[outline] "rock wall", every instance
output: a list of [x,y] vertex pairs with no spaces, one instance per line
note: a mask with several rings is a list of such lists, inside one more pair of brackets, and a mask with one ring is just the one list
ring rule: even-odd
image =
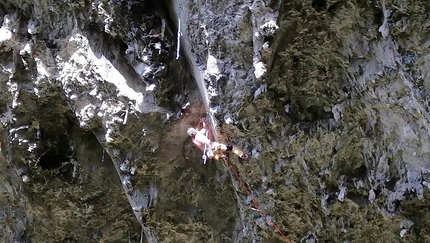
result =
[[[333,1],[329,0],[239,1],[48,1],[0,0],[0,131],[1,136],[0,175],[0,217],[3,242],[140,242],[144,232],[147,242],[284,242],[283,238],[267,222],[269,217],[292,242],[427,242],[429,173],[428,48],[429,4],[425,1]],[[191,146],[185,131],[207,113],[217,130],[219,140],[229,141],[243,148],[252,157],[246,161],[230,156],[232,164],[268,216],[262,216],[224,163],[201,164],[201,152]],[[180,58],[176,59],[178,22],[182,33]]]
[[[41,1],[29,3],[22,1],[1,2],[2,12],[0,47],[2,51],[1,70],[1,127],[4,159],[1,164],[9,169],[2,172],[5,178],[15,175],[14,180],[5,179],[5,192],[10,192],[10,187],[16,187],[16,194],[9,195],[12,206],[20,207],[19,216],[10,215],[12,209],[7,209],[4,220],[17,219],[15,224],[8,225],[8,233],[2,236],[4,242],[19,241],[80,242],[103,241],[122,241],[133,238],[137,241],[140,237],[139,223],[144,224],[142,212],[157,203],[158,191],[156,176],[145,175],[143,169],[158,150],[161,136],[166,130],[165,125],[175,116],[194,88],[186,71],[187,67],[180,61],[172,61],[169,41],[172,37],[166,19],[157,14],[157,6],[149,3],[128,2],[59,2]],[[149,237],[153,234],[149,227],[145,232]]]
[[[320,241],[348,242],[353,241],[379,241],[382,234],[384,242],[407,241],[428,237],[424,230],[426,222],[408,206],[427,205],[426,182],[429,167],[427,150],[428,122],[425,62],[428,50],[426,38],[428,17],[424,14],[429,6],[426,2],[392,1],[377,1],[368,3],[337,1],[299,1],[266,1],[215,3],[177,1],[177,12],[185,24],[185,36],[192,45],[189,57],[202,65],[201,72],[208,91],[209,105],[213,109],[223,135],[245,148],[253,156],[249,163],[236,163],[236,168],[275,223],[295,241],[311,242]],[[282,238],[269,230],[266,220],[253,210],[250,197],[238,196],[242,226],[245,237],[264,242]]]

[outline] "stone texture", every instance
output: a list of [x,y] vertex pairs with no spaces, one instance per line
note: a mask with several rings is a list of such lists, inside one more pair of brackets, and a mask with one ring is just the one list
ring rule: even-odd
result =
[[[244,161],[230,156],[232,164],[262,208],[285,235],[295,242],[413,242],[417,239],[429,241],[429,144],[430,118],[428,108],[429,65],[428,16],[430,5],[425,1],[388,0],[371,2],[319,0],[263,1],[181,1],[50,1],[0,0],[0,131],[2,144],[0,159],[0,222],[2,242],[140,242],[143,232],[148,242],[283,242],[282,237],[272,229],[226,166],[221,163],[201,164],[201,153],[191,145],[184,132],[208,111],[219,140],[231,141],[249,153],[251,159]],[[175,59],[178,19],[181,24],[181,50],[179,59]]]

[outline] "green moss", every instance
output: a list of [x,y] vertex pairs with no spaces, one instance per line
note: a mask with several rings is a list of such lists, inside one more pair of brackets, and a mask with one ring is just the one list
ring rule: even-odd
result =
[[[342,55],[339,50],[342,46],[341,37],[350,32],[353,25],[353,21],[343,21],[344,26],[340,26],[332,24],[334,18],[326,12],[316,12],[309,4],[302,1],[297,0],[285,3],[284,10],[286,13],[281,21],[281,28],[290,30],[294,29],[294,33],[286,33],[278,38],[285,38],[288,43],[284,43],[281,39],[277,41],[277,52],[270,77],[269,89],[273,92],[274,98],[284,105],[290,104],[293,108],[292,114],[292,118],[301,121],[309,121],[317,119],[325,118],[329,116],[330,108],[335,102],[333,94],[338,88],[342,82],[344,77]],[[288,36],[293,34],[294,38]]]
[[406,237],[405,242],[428,242],[430,239],[430,212],[429,208],[430,204],[430,197],[429,192],[425,191],[423,199],[415,198],[401,202],[400,209],[403,214],[414,223],[410,233],[408,233]]
[[[386,198],[380,195],[372,205],[367,200],[370,186],[367,182],[362,188],[356,188],[355,184],[366,176],[368,166],[374,168],[376,164],[369,164],[379,160],[383,153],[387,153],[387,172],[392,179],[397,177],[398,165],[401,153],[389,153],[388,147],[399,137],[394,124],[401,124],[401,117],[408,116],[401,107],[392,106],[388,107],[360,91],[360,87],[351,87],[352,90],[339,91],[340,87],[348,86],[348,79],[356,80],[362,73],[354,73],[347,70],[350,60],[370,60],[374,57],[369,48],[356,47],[356,38],[365,40],[363,46],[381,39],[378,29],[381,23],[378,14],[379,10],[373,3],[353,1],[344,2],[331,8],[331,12],[323,11],[317,12],[311,6],[311,2],[297,0],[284,3],[283,12],[279,20],[281,27],[274,45],[276,52],[268,78],[269,92],[261,96],[241,111],[240,119],[248,121],[245,133],[255,145],[261,145],[260,157],[247,165],[236,166],[239,172],[252,188],[261,188],[261,176],[266,175],[269,183],[276,191],[275,196],[259,195],[257,200],[262,204],[274,201],[276,205],[267,212],[275,217],[275,223],[292,241],[297,242],[303,237],[313,232],[319,242],[342,242],[346,240],[353,242],[392,242],[400,240],[399,223],[405,215],[388,218],[379,210],[386,205]],[[332,115],[331,109],[336,102],[345,105],[337,127],[333,128],[325,124]],[[397,72],[365,85],[371,90],[375,87],[381,88],[401,79]],[[345,183],[348,188],[348,195],[343,203],[339,202],[335,194],[338,190],[339,183]],[[265,229],[260,235],[268,242],[280,238],[278,233]],[[330,193],[331,197],[327,209],[322,209],[321,205],[324,193]],[[397,90],[389,96],[402,96],[406,90]],[[282,141],[277,141],[271,134],[283,134]],[[280,160],[285,162],[275,172],[273,168]],[[421,234],[427,235],[426,229],[414,229]],[[346,182],[338,182],[343,175],[347,176]],[[289,113],[285,114],[285,104],[291,108]],[[411,213],[416,208],[415,204],[410,206]],[[322,190],[320,184],[326,185],[326,191]],[[401,240],[409,241],[409,235]],[[327,8],[335,3],[329,2]],[[428,202],[423,200],[422,207]]]

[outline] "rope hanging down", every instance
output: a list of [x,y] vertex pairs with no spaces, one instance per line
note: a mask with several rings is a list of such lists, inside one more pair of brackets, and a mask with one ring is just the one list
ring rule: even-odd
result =
[[179,11],[178,14],[178,24],[177,39],[177,44],[176,55],[176,59],[179,59],[180,55],[180,39],[182,35],[182,33],[180,29],[181,21],[180,23]]
[[246,187],[235,170],[233,168],[231,164],[227,158],[224,158],[224,160],[239,182],[244,190],[246,191],[248,195],[252,200],[257,210],[265,217],[266,221],[278,231],[280,235],[284,238],[286,242],[291,243],[291,242],[281,231],[271,220],[268,216],[261,208],[251,193]]

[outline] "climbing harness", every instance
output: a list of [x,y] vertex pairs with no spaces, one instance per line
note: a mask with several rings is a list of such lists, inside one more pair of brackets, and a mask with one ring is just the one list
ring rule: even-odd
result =
[[267,214],[263,211],[259,205],[256,200],[251,193],[246,187],[235,170],[233,168],[231,164],[227,158],[223,158],[232,172],[235,176],[236,178],[248,195],[252,200],[256,209],[256,211],[259,211],[269,224],[277,230],[280,235],[284,238],[286,242],[291,243],[291,242],[281,231],[270,219]]

